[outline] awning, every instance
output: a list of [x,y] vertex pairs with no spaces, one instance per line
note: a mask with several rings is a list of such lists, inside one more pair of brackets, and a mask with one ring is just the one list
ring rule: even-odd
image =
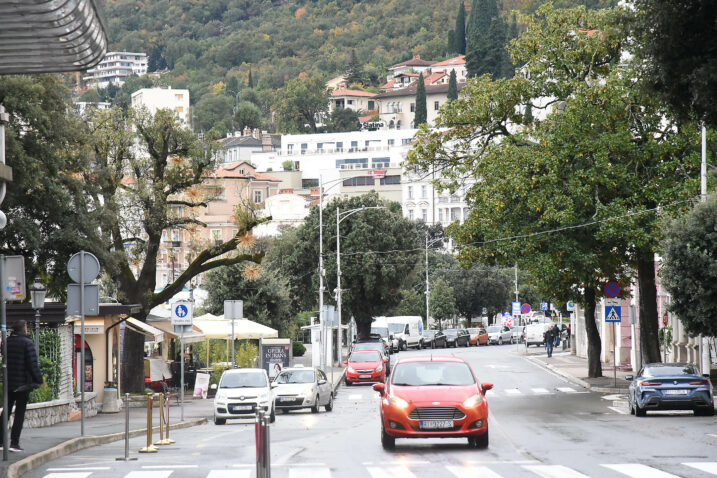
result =
[[[278,332],[277,330],[247,319],[238,319],[234,321],[234,339],[253,339],[278,337]],[[195,319],[193,324],[203,332],[206,338],[217,339],[231,339],[232,335],[232,321],[221,318],[207,320]]]
[[[149,325],[157,328],[164,332],[168,338],[178,339],[180,338],[180,334],[174,330],[174,327],[169,320],[163,320],[155,321],[149,320]],[[184,333],[184,343],[193,343],[203,341],[205,338],[204,334],[194,325],[191,330]]]
[[0,74],[16,74],[62,72],[87,70],[98,63],[105,55],[107,47],[107,36],[103,24],[93,0],[60,0],[56,1],[36,0],[0,0]]
[[164,339],[164,332],[157,328],[136,319],[132,318],[128,318],[125,322],[127,326],[135,331],[144,335],[149,338],[156,343],[161,343]]

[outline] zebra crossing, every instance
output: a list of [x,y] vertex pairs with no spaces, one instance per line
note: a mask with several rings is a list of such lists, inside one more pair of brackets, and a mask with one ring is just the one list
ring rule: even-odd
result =
[[[677,475],[652,466],[636,463],[600,464],[597,469],[579,471],[564,465],[547,465],[532,461],[508,462],[469,463],[458,465],[433,465],[427,461],[406,463],[364,463],[350,472],[350,477],[385,478],[416,478],[420,476],[459,478],[506,478],[516,476],[548,478],[596,478],[606,476],[606,471],[610,470],[617,473],[611,476],[625,476],[633,478],[676,478],[683,477],[695,472],[717,476],[717,462],[685,462],[671,464],[670,468]],[[122,478],[171,478],[173,474],[178,474],[200,478],[254,478],[256,465],[238,464],[227,469],[215,470],[207,470],[198,465],[160,465],[142,466],[140,470],[128,471]],[[302,465],[280,465],[272,466],[272,475],[291,478],[327,478],[347,476],[346,472],[338,472],[321,463],[314,463]],[[112,467],[90,467],[86,468],[48,468],[42,478],[97,478],[111,474]],[[120,476],[113,472],[111,476]],[[364,472],[357,471],[362,468]]]
[[[549,396],[563,394],[587,394],[592,392],[565,386],[551,389],[541,387],[527,388],[492,389],[488,393],[488,400],[498,397],[503,398],[511,398],[545,396]],[[353,392],[343,392],[347,394],[342,397],[351,401],[366,401],[364,400],[378,401],[379,397],[378,393],[374,392],[357,393]]]

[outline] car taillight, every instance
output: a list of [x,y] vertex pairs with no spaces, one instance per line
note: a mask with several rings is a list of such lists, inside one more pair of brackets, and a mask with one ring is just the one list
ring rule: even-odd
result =
[[642,381],[638,383],[642,386],[658,386],[662,385],[662,382],[656,382]]
[[710,381],[708,380],[703,380],[701,381],[697,381],[689,382],[690,385],[710,385]]

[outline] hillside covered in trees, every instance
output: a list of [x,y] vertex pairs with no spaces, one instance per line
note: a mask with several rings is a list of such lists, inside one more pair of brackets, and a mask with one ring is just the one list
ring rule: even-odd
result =
[[[102,9],[110,40],[110,50],[144,52],[149,55],[149,71],[168,70],[162,77],[161,84],[178,88],[189,88],[195,112],[194,125],[199,132],[215,128],[226,131],[234,127],[230,117],[241,99],[258,107],[265,122],[274,99],[273,92],[300,74],[317,75],[327,79],[346,72],[353,50],[361,66],[362,81],[365,86],[378,86],[384,81],[388,66],[408,59],[417,53],[425,60],[439,60],[453,54],[448,32],[455,29],[460,0],[105,0]],[[533,11],[543,0],[507,0],[500,6],[503,17],[512,10]],[[557,0],[556,7],[583,4],[593,7],[614,3],[610,0]],[[244,98],[236,96],[250,85],[255,90]],[[465,6],[469,13],[473,2],[466,0]]]

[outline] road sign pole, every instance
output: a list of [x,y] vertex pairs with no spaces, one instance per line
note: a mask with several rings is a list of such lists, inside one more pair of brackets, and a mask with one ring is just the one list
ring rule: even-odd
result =
[[85,424],[85,393],[84,395],[86,375],[85,352],[85,310],[84,301],[85,303],[84,288],[85,283],[84,278],[84,249],[80,253],[80,264],[79,268],[80,274],[80,306],[81,328],[81,340],[80,357],[81,369],[78,370],[79,380],[81,387],[81,436],[84,436]]
[[[7,341],[6,312],[5,287],[5,256],[0,253],[0,319],[1,327],[2,349],[3,357],[7,357]],[[8,425],[9,413],[7,413],[8,407],[8,386],[3,387],[3,404],[2,425],[3,453],[3,461],[8,461],[8,449],[9,445],[8,434]],[[7,361],[3,359],[3,383],[8,384],[8,374]]]
[[181,352],[180,375],[180,387],[181,407],[180,405],[181,413],[181,420],[184,421],[184,366],[185,359],[184,338],[184,326],[181,326],[180,341]]
[[616,368],[617,366],[616,358],[617,340],[615,326],[615,322],[613,322],[613,339],[614,347],[613,345],[614,359],[614,387],[617,388]]

